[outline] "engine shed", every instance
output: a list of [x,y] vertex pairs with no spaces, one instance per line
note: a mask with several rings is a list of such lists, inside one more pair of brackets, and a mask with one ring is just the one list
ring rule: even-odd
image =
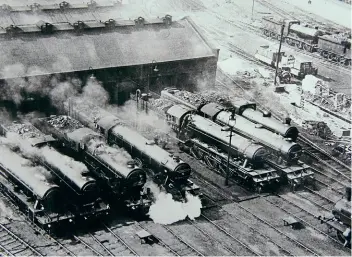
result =
[[[63,81],[67,78],[79,78],[83,83],[93,75],[101,82],[109,93],[112,103],[123,103],[135,89],[160,92],[164,87],[175,87],[189,90],[201,83],[211,86],[215,84],[217,64],[219,50],[212,47],[192,20],[187,16],[176,21],[169,15],[156,18],[138,17],[128,20],[122,20],[107,16],[106,10],[110,6],[100,6],[91,1],[87,6],[83,5],[75,6],[67,2],[50,5],[35,5],[20,7],[2,6],[0,21],[0,89],[19,78],[23,78],[27,81],[34,77],[40,79],[41,83],[56,77]],[[27,17],[32,14],[31,20]]]

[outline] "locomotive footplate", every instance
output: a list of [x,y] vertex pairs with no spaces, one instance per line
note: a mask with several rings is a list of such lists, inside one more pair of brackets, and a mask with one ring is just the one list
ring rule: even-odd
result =
[[289,184],[296,186],[303,184],[311,180],[313,180],[314,174],[314,173],[311,168],[311,167],[301,162],[298,162],[298,164],[288,166],[284,165],[280,165],[273,162],[269,164],[272,166],[280,172],[284,174],[281,175],[285,176]]

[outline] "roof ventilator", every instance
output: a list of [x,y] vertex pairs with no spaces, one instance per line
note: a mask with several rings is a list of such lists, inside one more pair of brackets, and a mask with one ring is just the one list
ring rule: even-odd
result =
[[84,22],[82,21],[78,21],[74,23],[73,22],[73,26],[75,30],[75,31],[79,32],[84,30],[85,26]]
[[41,7],[41,5],[37,3],[32,3],[34,4],[29,5],[30,9],[34,12],[36,12],[40,11]]
[[69,3],[65,1],[64,1],[60,3],[59,2],[59,6],[61,10],[63,10],[69,8]]
[[14,35],[14,34],[19,32],[20,31],[20,27],[19,29],[18,27],[14,25],[11,25],[5,28],[7,34],[11,35],[10,36]]
[[138,26],[143,26],[145,21],[146,20],[142,17],[137,17],[139,18],[135,19],[135,25]]
[[54,26],[50,23],[49,23],[42,21],[38,21],[40,22],[36,22],[38,23],[36,24],[38,28],[40,28],[42,33],[45,34],[49,34],[53,33]]
[[171,25],[172,21],[172,16],[170,15],[164,15],[166,16],[162,18],[164,19],[162,19],[164,24],[169,25],[167,26]]
[[114,28],[116,24],[116,21],[113,19],[109,19],[109,20],[104,22],[105,26],[108,28]]
[[0,6],[0,12],[11,12],[12,9],[11,6],[7,5],[8,4],[4,4]]
[[89,9],[90,8],[96,8],[97,6],[97,5],[96,1],[92,0],[91,1],[87,3]]

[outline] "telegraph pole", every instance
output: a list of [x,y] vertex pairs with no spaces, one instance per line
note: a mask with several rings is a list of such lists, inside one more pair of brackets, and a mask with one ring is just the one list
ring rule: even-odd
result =
[[253,21],[253,17],[254,7],[254,0],[253,0],[252,7],[252,14],[251,18]]
[[283,37],[283,33],[285,25],[283,23],[281,30],[280,42],[279,46],[279,50],[277,55],[276,66],[275,77],[274,81],[274,85],[277,85],[276,80],[277,78],[278,68],[280,55],[282,42]]

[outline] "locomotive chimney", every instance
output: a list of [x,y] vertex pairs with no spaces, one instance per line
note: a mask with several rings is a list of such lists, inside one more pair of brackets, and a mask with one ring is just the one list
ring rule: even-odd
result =
[[290,125],[291,123],[291,118],[287,117],[284,119],[284,124]]
[[345,192],[345,194],[347,201],[351,201],[351,187],[346,187]]

